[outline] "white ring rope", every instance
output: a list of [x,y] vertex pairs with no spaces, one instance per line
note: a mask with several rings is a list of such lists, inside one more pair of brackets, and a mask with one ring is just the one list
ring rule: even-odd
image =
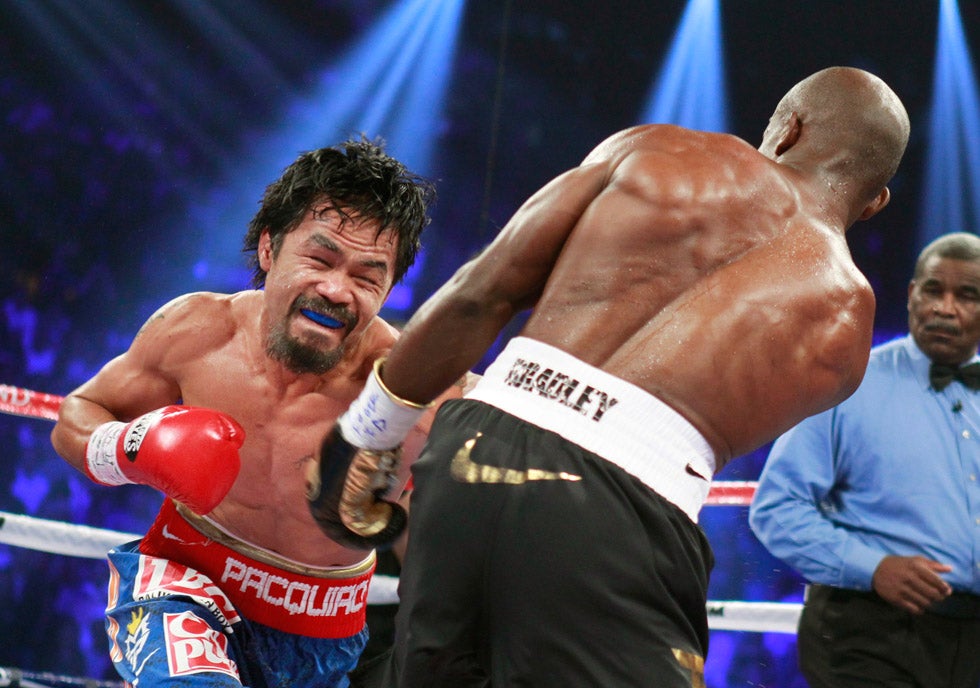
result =
[[[0,511],[0,543],[61,555],[103,559],[112,547],[137,539],[140,535],[48,520]],[[707,606],[709,627],[714,630],[795,633],[802,604],[766,602],[709,601]],[[57,409],[62,397],[0,384],[0,413],[53,420],[57,418]],[[738,481],[713,483],[706,502],[707,506],[749,506],[756,487],[756,482]],[[396,577],[375,575],[369,588],[368,604],[394,604],[398,602]]]
[[708,601],[707,607],[709,629],[716,630],[743,631],[764,633],[773,632],[795,634],[803,604],[799,603],[729,601],[728,601]]
[[62,686],[71,685],[86,688],[125,688],[125,683],[114,681],[100,681],[87,678],[80,678],[54,674],[47,672],[34,672],[8,667],[0,667],[0,688],[48,688],[53,685]]
[[0,512],[0,543],[56,554],[88,558],[103,559],[112,547],[140,538],[141,536],[86,526],[66,523],[5,512]]

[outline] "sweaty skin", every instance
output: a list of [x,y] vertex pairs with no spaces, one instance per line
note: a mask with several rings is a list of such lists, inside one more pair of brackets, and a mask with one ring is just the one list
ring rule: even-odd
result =
[[[290,560],[312,566],[352,565],[364,559],[364,550],[349,550],[326,538],[309,513],[305,496],[307,467],[315,447],[362,388],[376,358],[387,353],[399,335],[395,329],[375,315],[390,290],[396,243],[389,231],[375,239],[376,226],[369,222],[339,222],[336,212],[317,217],[310,213],[285,239],[275,258],[266,234],[259,246],[259,257],[268,273],[264,289],[231,294],[195,293],[173,300],[148,320],[127,352],[108,363],[95,377],[67,396],[51,438],[57,450],[77,468],[84,471],[86,442],[91,431],[101,423],[115,418],[127,420],[164,405],[180,403],[225,411],[245,428],[240,472],[230,492],[208,516],[232,534]],[[281,325],[293,337],[316,348],[343,351],[335,366],[323,374],[293,372],[266,352],[267,333]],[[299,296],[341,304],[353,318],[337,329],[335,315],[304,314],[294,303]],[[429,413],[407,438],[400,482],[393,491],[394,499],[407,481],[408,464],[420,450],[432,419]],[[454,386],[445,396],[459,396],[460,389]]]
[[[785,171],[736,138],[656,127],[626,133],[609,141],[589,159],[583,177],[605,182],[569,237],[523,334],[561,348],[591,364],[643,388],[674,407],[700,430],[717,453],[719,470],[730,457],[746,453],[770,438],[792,419],[845,398],[861,380],[870,348],[874,300],[869,284],[853,264],[841,231],[807,209],[818,205],[784,180]],[[586,264],[595,263],[594,241],[606,245],[593,280],[582,280]],[[675,182],[686,168],[688,184]]]
[[[459,270],[410,320],[381,375],[393,393],[416,402],[432,398],[460,371],[472,367],[515,313],[532,308],[521,335],[550,344],[640,387],[671,405],[701,432],[716,452],[716,469],[767,442],[807,416],[832,406],[850,395],[863,377],[870,349],[875,301],[870,285],[851,260],[844,233],[856,220],[870,218],[889,202],[887,183],[902,154],[908,130],[908,118],[894,94],[857,70],[830,70],[800,90],[775,112],[759,150],[733,136],[693,131],[667,125],[642,125],[611,136],[588,155],[582,165],[554,179],[525,203],[487,249]],[[847,104],[834,112],[818,94],[826,80]],[[877,149],[890,151],[879,169],[855,173]],[[853,111],[860,114],[851,129],[836,125]]]

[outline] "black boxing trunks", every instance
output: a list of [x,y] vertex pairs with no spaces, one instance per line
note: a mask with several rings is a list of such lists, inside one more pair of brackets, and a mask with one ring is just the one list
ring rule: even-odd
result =
[[360,684],[465,688],[492,685],[587,687],[599,686],[683,688],[703,685],[703,659],[707,645],[706,594],[712,556],[708,542],[694,520],[706,494],[713,463],[707,443],[684,419],[645,392],[540,342],[519,338],[511,343],[467,398],[442,404],[425,450],[415,465],[408,554],[401,576],[396,653],[381,684],[379,671]]

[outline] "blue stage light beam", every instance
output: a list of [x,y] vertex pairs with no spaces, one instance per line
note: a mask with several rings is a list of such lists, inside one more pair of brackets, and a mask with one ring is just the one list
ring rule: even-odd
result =
[[689,0],[669,46],[666,57],[647,99],[641,122],[674,124],[696,129],[718,132],[728,132],[727,95],[724,71],[723,41],[718,0]]
[[432,156],[438,136],[448,127],[441,114],[457,44],[458,32],[465,2],[455,0],[440,7],[438,12],[432,13],[430,27],[427,34],[432,43],[417,51],[415,59],[408,65],[411,70],[411,80],[401,102],[395,111],[398,116],[391,121],[390,127],[386,127],[391,138],[394,153],[410,166],[429,174],[434,172]]
[[291,104],[283,119],[288,125],[279,134],[262,132],[268,157],[258,161],[288,164],[296,150],[332,142],[363,131],[370,137],[380,134],[387,142],[389,151],[415,171],[428,172],[429,157],[414,157],[418,148],[414,139],[402,140],[398,133],[420,131],[413,123],[429,123],[423,128],[428,139],[439,130],[443,99],[456,48],[464,0],[404,0],[395,5],[333,64],[324,69],[314,90]]
[[[290,40],[289,33],[276,18],[274,5],[264,4],[243,0],[235,0],[224,14],[216,1],[204,3],[197,0],[170,0],[201,33],[207,36],[214,50],[232,57],[237,69],[230,71],[230,75],[241,77],[240,82],[244,85],[263,83],[268,89],[283,90],[289,87],[287,83],[255,41],[255,36],[261,35],[265,41],[274,40],[285,42]],[[229,13],[234,13],[235,24],[229,18]],[[162,61],[167,56],[158,56]],[[195,84],[186,84],[192,89]]]
[[[10,4],[9,9],[19,14],[27,30],[34,32],[57,59],[60,66],[73,75],[95,102],[100,102],[106,115],[120,130],[132,133],[134,145],[150,146],[152,137],[140,125],[142,111],[148,104],[159,111],[184,138],[212,156],[220,156],[220,146],[213,142],[201,122],[214,117],[232,117],[232,112],[220,112],[222,104],[209,97],[206,86],[186,77],[193,69],[193,64],[178,51],[170,49],[163,34],[130,7],[120,4],[107,5],[64,2],[52,4],[23,2]],[[105,63],[113,66],[111,78],[105,76]],[[209,117],[200,116],[205,107]]]
[[[322,73],[314,89],[286,106],[277,131],[253,132],[248,143],[247,165],[228,168],[222,180],[193,203],[188,213],[188,227],[207,228],[208,239],[192,269],[202,288],[232,288],[245,282],[244,268],[224,262],[237,256],[241,237],[265,185],[301,151],[334,144],[363,132],[370,138],[381,137],[386,141],[388,152],[406,164],[413,172],[434,177],[433,153],[443,125],[442,106],[455,55],[465,0],[405,0],[395,3],[363,36]],[[415,266],[390,296],[387,308],[401,313],[413,304],[412,286],[426,256],[421,252]]]
[[921,247],[942,234],[953,231],[980,233],[980,101],[974,68],[956,0],[941,0],[940,5],[927,154],[918,241]]

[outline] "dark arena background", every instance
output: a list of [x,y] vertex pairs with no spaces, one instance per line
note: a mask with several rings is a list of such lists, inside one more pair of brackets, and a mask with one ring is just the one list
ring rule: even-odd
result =
[[[980,2],[901,0],[778,2],[771,0],[522,0],[0,0],[0,396],[9,409],[26,390],[63,396],[125,349],[143,321],[161,304],[188,291],[235,291],[249,287],[240,241],[264,188],[300,151],[337,143],[360,132],[387,140],[389,152],[437,183],[439,196],[419,262],[393,294],[383,315],[401,322],[466,259],[488,242],[524,199],[555,175],[577,164],[596,143],[618,129],[643,122],[667,122],[732,133],[758,146],[770,112],[788,87],[813,71],[832,65],[860,66],[884,78],[906,102],[913,133],[888,209],[848,233],[853,256],[876,290],[878,342],[906,331],[906,290],[914,256],[931,238],[949,231],[977,231],[980,220],[980,117],[973,56],[980,41]],[[49,444],[50,419],[6,412],[0,423],[0,602],[0,686],[114,682],[102,620],[108,575],[103,560],[13,543],[3,532],[21,518],[131,533],[146,530],[162,498],[144,487],[99,488],[63,463]],[[764,550],[747,527],[745,500],[704,508],[701,519],[718,558],[711,578],[712,634],[705,679],[709,688],[800,688],[792,623],[765,621],[792,609],[802,600],[803,580]],[[767,447],[728,466],[718,480],[751,484],[759,475]]]

